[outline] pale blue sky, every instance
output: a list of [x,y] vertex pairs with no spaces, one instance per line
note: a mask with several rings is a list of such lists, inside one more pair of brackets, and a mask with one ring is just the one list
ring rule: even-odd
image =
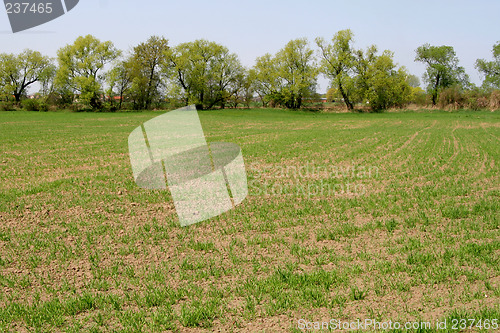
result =
[[[321,36],[330,39],[336,31],[349,28],[354,31],[357,48],[364,48],[371,44],[376,44],[380,50],[388,49],[394,52],[396,61],[421,78],[424,69],[423,65],[414,63],[415,49],[424,43],[453,46],[472,81],[478,84],[482,80],[473,65],[477,58],[491,58],[491,49],[494,43],[500,40],[500,0],[465,1],[461,0],[424,0],[418,1],[390,0],[371,1],[359,0],[312,0],[308,1],[284,0],[259,0],[242,2],[234,0],[141,1],[123,0],[80,0],[80,4],[63,17],[26,32],[11,34],[6,12],[0,9],[0,52],[18,53],[27,47],[55,57],[57,49],[73,41],[80,35],[92,34],[102,40],[112,40],[118,48],[126,51],[153,35],[162,35],[169,39],[171,45],[202,38],[221,43],[240,56],[243,64],[248,67],[253,66],[255,58],[268,52],[275,53],[293,38],[307,37],[313,47],[315,37]],[[326,81],[321,79],[321,91],[326,89]]]

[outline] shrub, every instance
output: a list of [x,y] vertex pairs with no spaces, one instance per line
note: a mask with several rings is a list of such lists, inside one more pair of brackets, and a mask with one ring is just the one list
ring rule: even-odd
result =
[[60,109],[61,108],[65,108],[69,106],[73,103],[73,95],[69,93],[52,92],[48,95],[47,95],[45,99],[47,104],[51,106],[55,106]]
[[495,90],[493,91],[492,91],[489,97],[489,107],[492,111],[495,110],[499,110],[500,108],[500,90]]
[[100,111],[109,112],[116,112],[118,108],[118,104],[107,101],[103,103],[102,103]]
[[424,90],[419,87],[414,88],[413,86],[411,89],[411,93],[410,102],[418,106],[426,106],[430,104],[431,102],[429,97]]
[[77,112],[88,111],[91,109],[86,108],[82,105],[78,103],[73,103],[68,106],[68,109],[72,111],[73,112]]
[[484,97],[469,97],[468,100],[467,104],[467,108],[474,110],[478,110],[485,109],[488,107],[488,99]]
[[439,96],[438,106],[443,109],[458,109],[463,107],[465,103],[465,98],[463,92],[460,87],[456,86],[444,89]]
[[0,111],[15,111],[16,109],[14,103],[10,102],[0,102]]
[[39,102],[39,111],[45,112],[49,111],[49,105],[45,102]]
[[39,111],[39,104],[38,100],[32,99],[26,99],[22,101],[22,108],[28,111]]
[[464,94],[465,96],[465,103],[464,107],[474,110],[475,110],[487,109],[489,104],[488,97],[489,95],[486,91],[482,90],[476,88],[476,89],[469,90]]

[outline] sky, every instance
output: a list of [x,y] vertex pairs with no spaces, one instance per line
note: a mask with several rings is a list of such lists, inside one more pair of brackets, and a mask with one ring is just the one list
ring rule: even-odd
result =
[[[377,45],[380,52],[385,49],[393,51],[395,60],[399,65],[406,66],[411,73],[421,78],[426,66],[414,62],[416,48],[424,43],[453,46],[460,61],[474,83],[481,84],[482,78],[473,66],[477,58],[492,59],[492,47],[500,38],[500,0],[465,1],[461,0],[422,0],[418,1],[390,0],[369,1],[361,0],[311,0],[307,1],[285,0],[256,0],[252,1],[218,0],[153,1],[149,0],[80,0],[79,4],[64,16],[30,30],[13,34],[5,10],[0,10],[0,53],[18,53],[27,47],[54,58],[59,48],[74,41],[79,36],[91,34],[103,41],[109,40],[126,53],[138,44],[145,41],[152,35],[165,36],[171,46],[202,38],[222,44],[238,55],[245,66],[252,67],[256,58],[267,53],[275,53],[292,39],[307,37],[312,48],[316,49],[314,38],[321,37],[330,40],[337,31],[349,28],[354,32],[356,48],[365,48],[373,44]],[[327,79],[321,79],[318,91],[324,93],[328,85]]]

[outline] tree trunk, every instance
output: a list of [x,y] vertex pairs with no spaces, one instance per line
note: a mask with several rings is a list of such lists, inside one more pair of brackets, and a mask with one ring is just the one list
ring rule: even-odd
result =
[[119,106],[119,110],[123,109],[122,108],[123,96],[123,91],[120,91],[120,97]]
[[340,79],[338,83],[339,87],[339,90],[349,111],[351,111],[354,109],[353,105],[349,99],[349,98],[345,92],[340,81]]
[[437,104],[438,90],[440,79],[440,75],[438,74],[436,78],[436,81],[434,90],[432,94],[432,102],[433,106],[436,106]]
[[435,89],[432,94],[432,105],[435,106],[437,105],[437,92]]

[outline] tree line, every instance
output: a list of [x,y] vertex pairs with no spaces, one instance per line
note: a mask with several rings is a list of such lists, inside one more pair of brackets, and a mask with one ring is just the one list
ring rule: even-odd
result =
[[[326,95],[328,101],[342,103],[349,111],[361,106],[377,111],[393,107],[404,107],[411,103],[436,105],[445,103],[469,106],[474,102],[479,105],[480,99],[491,95],[500,100],[500,41],[493,46],[493,60],[477,59],[475,68],[485,77],[482,86],[478,87],[471,83],[452,46],[435,46],[424,44],[416,49],[415,61],[426,64],[426,70],[423,79],[426,90],[420,89],[420,80],[394,61],[394,53],[388,50],[380,52],[374,44],[363,50],[354,47],[354,36],[351,30],[340,30],[329,41],[319,37],[315,41],[316,51],[305,38],[291,40],[275,54],[266,54],[257,58],[254,66],[248,69],[242,65],[237,55],[218,43],[205,40],[198,40],[171,46],[164,37],[154,36],[136,46],[126,55],[110,41],[102,41],[91,35],[78,37],[74,42],[59,49],[55,60],[29,48],[18,55],[0,53],[0,99],[22,102],[29,108],[45,108],[49,105],[97,110],[115,110],[125,108],[140,110],[155,108],[167,102],[171,105],[183,105],[196,104],[199,109],[207,109],[244,106],[257,102],[266,107],[301,108],[306,102],[319,98],[316,91],[319,74],[329,78],[330,87]],[[37,100],[27,99],[27,90],[36,82],[40,87]]]

